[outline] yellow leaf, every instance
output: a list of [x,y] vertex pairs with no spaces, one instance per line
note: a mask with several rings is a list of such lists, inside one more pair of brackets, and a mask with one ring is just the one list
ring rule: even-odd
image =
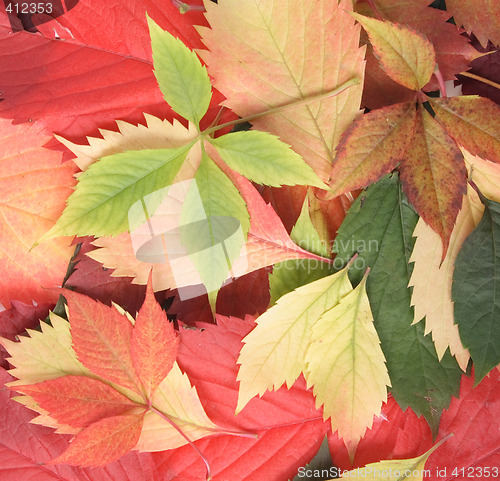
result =
[[251,398],[257,395],[261,395],[267,390],[277,389],[285,383],[289,388],[306,368],[305,356],[310,342],[311,327],[321,316],[326,311],[337,305],[342,297],[352,290],[347,274],[348,266],[339,272],[301,287],[279,299],[275,305],[258,318],[256,327],[243,340],[244,344],[237,361],[241,365],[237,378],[240,382],[237,412],[241,411]]
[[363,16],[352,12],[353,17],[360,23],[367,32],[376,55],[380,62],[381,66],[389,77],[404,86],[415,91],[419,90],[429,82],[433,73],[436,61],[434,47],[426,36],[406,26],[398,25],[388,21],[383,21]]
[[467,349],[462,346],[457,326],[454,322],[453,303],[451,297],[452,280],[455,260],[464,241],[478,223],[481,218],[484,207],[475,191],[469,185],[467,193],[463,198],[462,207],[457,217],[455,225],[452,231],[448,251],[443,261],[442,258],[442,243],[439,235],[420,218],[414,231],[414,235],[417,239],[410,260],[415,263],[409,286],[413,286],[412,303],[415,309],[415,316],[414,323],[418,322],[425,317],[425,335],[432,331],[432,337],[440,360],[448,347],[451,354],[455,356],[461,368],[465,371],[470,356]]
[[483,195],[489,199],[494,201],[500,204],[500,164],[494,163],[472,154],[462,147],[461,150],[464,156],[466,166],[472,179]]
[[343,474],[340,479],[361,479],[365,481],[420,481],[431,477],[431,470],[425,470],[425,464],[429,456],[448,438],[447,436],[421,456],[409,459],[395,460],[386,460],[374,463],[367,464],[364,468],[358,468]]
[[366,429],[372,426],[374,415],[380,415],[382,403],[387,401],[387,388],[390,382],[379,338],[374,326],[369,302],[366,292],[366,275],[362,282],[351,292],[340,300],[338,304],[324,313],[312,327],[311,343],[306,354],[307,369],[306,378],[309,386],[313,386],[317,406],[323,405],[323,415],[325,419],[331,417],[332,432],[338,431],[338,435],[343,439],[352,459],[358,444]]

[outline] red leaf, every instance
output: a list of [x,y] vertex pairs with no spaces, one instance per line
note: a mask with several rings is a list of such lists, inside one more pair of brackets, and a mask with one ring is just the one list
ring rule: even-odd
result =
[[[472,478],[479,479],[497,479],[493,473],[489,476],[480,468],[500,468],[500,373],[498,369],[494,369],[473,389],[473,377],[462,376],[459,398],[452,398],[449,409],[443,412],[440,424],[439,439],[453,432],[453,437],[445,442],[439,450],[429,458],[425,469],[430,469],[432,474],[428,481],[466,481]],[[446,476],[436,475],[438,467],[442,473],[445,468]]]
[[67,237],[56,239],[30,250],[35,242],[48,230],[52,227],[64,208],[66,200],[71,193],[75,182],[73,177],[76,167],[69,163],[61,164],[61,154],[42,147],[50,138],[40,134],[40,129],[30,125],[15,126],[4,120],[0,120],[0,190],[1,194],[0,209],[0,270],[3,274],[0,280],[0,303],[9,308],[11,299],[30,304],[33,299],[40,303],[56,303],[58,293],[49,289],[60,285],[64,278],[73,250]]
[[66,451],[58,457],[50,461],[49,464],[68,464],[86,467],[102,466],[115,461],[133,449],[136,445],[140,436],[145,413],[137,414],[122,415],[105,418],[89,426],[79,433],[73,440]]
[[[222,436],[198,440],[196,445],[208,459],[212,469],[212,481],[243,480],[280,481],[293,478],[300,466],[304,466],[316,453],[328,428],[327,424],[323,422],[321,413],[315,409],[312,392],[306,389],[305,381],[302,377],[288,390],[283,388],[251,400],[241,413],[234,416],[238,396],[237,369],[236,361],[241,347],[241,340],[254,326],[253,319],[249,317],[245,320],[217,316],[218,325],[204,325],[204,331],[190,330],[183,331],[178,360],[183,370],[187,372],[202,400],[207,414],[219,425],[234,430],[258,433],[258,439]],[[205,480],[204,466],[195,452],[187,446],[172,451],[154,454],[161,475],[165,476],[164,481],[179,479],[193,481]]]
[[59,378],[30,385],[15,385],[11,389],[29,395],[44,409],[49,412],[51,417],[60,423],[75,427],[85,427],[105,417],[116,416],[135,406],[133,402],[105,383],[85,376],[75,376],[68,375]]
[[137,315],[132,335],[130,346],[131,356],[138,376],[147,393],[148,399],[151,399],[152,394],[171,370],[177,355],[179,343],[179,338],[172,324],[168,320],[166,315],[155,298],[152,285],[152,276],[150,275],[146,292],[146,298]]
[[152,456],[148,453],[130,453],[114,463],[108,465],[104,468],[79,468],[66,465],[50,465],[46,464],[50,459],[58,455],[69,445],[68,436],[58,434],[52,429],[28,422],[33,418],[33,412],[22,405],[10,399],[13,394],[10,390],[5,388],[4,383],[14,380],[5,370],[0,368],[0,481],[80,481],[148,481],[163,481],[158,475]]
[[88,256],[87,253],[96,249],[87,238],[83,243],[79,253],[74,260],[76,264],[75,269],[66,282],[65,286],[74,288],[75,292],[83,294],[110,306],[112,301],[117,304],[129,313],[136,313],[144,301],[145,293],[145,286],[137,285],[131,283],[132,278],[122,277],[113,277],[110,270],[105,268],[99,263]]
[[[11,301],[11,308],[0,313],[0,337],[14,341],[16,337],[27,329],[32,329],[39,325],[39,320],[45,318],[48,314],[50,306],[42,304],[37,306],[29,305],[16,301]],[[8,355],[4,347],[0,345],[0,366],[7,368],[8,364],[5,358]]]
[[[6,13],[0,11],[0,83],[3,100],[0,104],[0,116],[13,119],[17,122],[36,121],[48,131],[61,134],[76,141],[84,141],[86,135],[103,128],[116,129],[115,118],[135,123],[144,122],[143,111],[164,118],[172,119],[173,113],[164,100],[153,74],[149,34],[146,21],[146,11],[163,28],[182,38],[189,47],[201,48],[202,44],[192,22],[206,24],[201,12],[182,15],[171,2],[160,0],[125,1],[116,6],[103,7],[98,1],[81,2],[65,15],[40,27],[46,36],[23,31],[12,34]],[[204,122],[211,123],[219,110],[218,103],[223,99],[219,93],[212,98],[212,106]],[[54,26],[59,34],[64,40],[54,38]]]
[[131,322],[126,316],[121,314],[113,307],[109,307],[95,301],[88,297],[64,289],[63,294],[68,302],[68,310],[74,349],[80,361],[91,371],[107,380],[132,389],[139,393],[137,377],[130,352],[130,345],[133,327]]

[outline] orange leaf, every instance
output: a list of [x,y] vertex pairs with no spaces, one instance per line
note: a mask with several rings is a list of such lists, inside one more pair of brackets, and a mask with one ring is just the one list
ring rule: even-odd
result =
[[130,349],[135,368],[140,380],[145,388],[149,398],[170,371],[176,359],[179,343],[179,338],[173,326],[169,321],[165,313],[155,299],[151,275],[148,282],[145,300],[137,315],[132,335]]
[[334,162],[331,174],[330,186],[336,196],[368,185],[394,169],[403,158],[404,153],[413,134],[415,122],[415,108],[413,103],[401,103],[379,109],[362,116],[359,120],[355,121],[345,133],[338,147],[337,157]]
[[56,458],[49,462],[49,464],[67,464],[85,467],[102,466],[115,461],[133,449],[136,445],[140,436],[145,413],[138,414],[120,415],[103,419],[89,426],[79,433],[73,440],[66,451]]
[[428,224],[440,235],[443,243],[443,259],[446,254],[451,233],[466,190],[467,171],[463,160],[463,156],[455,142],[448,136],[446,132],[423,107],[419,107],[416,123],[415,133],[406,153],[406,158],[400,167],[400,171],[403,189],[421,217]]
[[73,427],[86,427],[103,418],[118,415],[136,405],[133,402],[108,385],[98,380],[83,376],[73,376],[69,375],[31,385],[16,385],[11,388],[33,397],[40,407],[49,412],[51,417],[59,423],[69,425]]
[[500,164],[500,106],[489,99],[472,95],[449,98],[430,99],[431,105],[436,114],[437,119],[458,144],[464,147],[472,154]]
[[68,302],[68,310],[74,349],[79,360],[90,370],[107,380],[132,389],[136,392],[140,392],[138,386],[139,384],[130,352],[130,343],[133,327],[131,322],[126,316],[119,313],[116,309],[97,302],[86,296],[71,291],[65,290],[64,295]]
[[64,208],[67,197],[71,194],[74,183],[73,175],[77,168],[70,162],[61,163],[62,153],[42,148],[51,138],[40,133],[39,129],[29,124],[19,125],[12,125],[10,120],[0,119],[0,270],[3,274],[0,279],[0,303],[9,309],[11,300],[17,300],[29,304],[34,300],[39,304],[57,302],[57,293],[49,289],[61,284],[74,248],[70,247],[70,240],[66,238],[55,239],[30,251],[37,239],[52,227]]

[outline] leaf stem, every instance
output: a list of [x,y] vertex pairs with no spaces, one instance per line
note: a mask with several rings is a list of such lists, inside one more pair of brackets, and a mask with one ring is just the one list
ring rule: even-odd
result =
[[308,97],[275,107],[263,112],[261,112],[215,126],[207,129],[202,133],[207,136],[221,129],[243,123],[249,122],[262,117],[279,113],[295,108],[315,102],[321,101],[337,95],[349,88],[355,85],[359,85],[360,82],[358,78],[352,78],[333,90]]
[[500,84],[493,81],[477,75],[466,71],[458,74],[459,75],[471,78],[480,82],[484,83],[500,90]]
[[150,404],[149,409],[154,412],[169,423],[187,442],[197,453],[203,461],[206,467],[207,477],[206,476],[207,481],[211,481],[211,469],[208,461],[203,454],[197,447],[181,429],[176,423],[175,423],[167,416],[163,413]]
[[436,63],[436,67],[434,71],[434,74],[438,82],[442,97],[447,99],[447,94],[446,85],[443,76],[438,67]]

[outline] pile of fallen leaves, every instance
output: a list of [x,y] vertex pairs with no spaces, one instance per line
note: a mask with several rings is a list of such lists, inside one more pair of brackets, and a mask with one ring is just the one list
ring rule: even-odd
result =
[[[6,2],[0,13],[0,302],[5,309],[0,313],[0,480],[111,480],[116,481],[329,479],[342,475],[378,479],[498,479],[500,460],[500,125],[498,56],[500,7],[494,0],[446,1],[447,11],[429,7],[430,0],[309,1],[275,0],[164,1],[150,0],[99,3],[87,0],[52,11],[45,2],[34,4],[29,23],[18,2]],[[452,94],[457,77],[468,95]]]

